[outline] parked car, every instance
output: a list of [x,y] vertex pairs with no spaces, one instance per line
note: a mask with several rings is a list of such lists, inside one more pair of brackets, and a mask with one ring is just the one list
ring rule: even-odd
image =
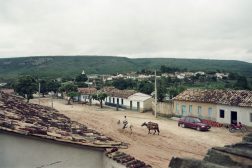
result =
[[207,124],[201,122],[203,121],[199,118],[191,116],[185,116],[187,117],[182,117],[182,118],[178,120],[178,126],[180,126],[184,128],[188,127],[189,128],[193,128],[199,131],[204,131],[202,130],[206,131],[210,129],[212,127]]

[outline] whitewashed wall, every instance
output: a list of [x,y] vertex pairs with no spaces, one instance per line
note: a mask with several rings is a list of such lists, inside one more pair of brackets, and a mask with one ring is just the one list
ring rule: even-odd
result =
[[[173,114],[172,103],[170,102],[158,102],[157,105],[157,113],[165,115],[169,115]],[[153,100],[152,104],[152,108],[154,112],[155,110],[155,103]]]
[[[173,104],[173,113],[177,115],[182,115],[182,105],[185,105],[186,107],[186,109],[185,116],[190,115],[188,116],[193,116],[202,118],[203,119],[207,119],[211,120],[216,121],[217,114],[217,106],[216,104],[206,103],[191,102],[187,101],[174,101]],[[208,108],[212,108],[212,113],[210,117],[208,113]],[[198,114],[198,109],[199,105],[201,108],[201,115]],[[189,112],[189,108],[190,104],[192,106],[192,110],[193,111]]]
[[[153,99],[151,98],[143,102],[144,101],[136,101],[132,100],[132,105],[132,110],[137,110],[137,102],[139,102],[140,111],[142,111],[151,110],[152,108],[152,103]],[[114,98],[114,104],[118,103],[117,102],[117,98],[119,99],[119,106],[122,106],[128,109],[130,109],[130,102],[131,100],[125,99],[124,97],[123,101],[123,105],[121,101],[122,99],[123,98],[114,97],[111,97],[111,102],[109,102],[109,96],[104,100],[108,103],[113,103],[113,98]]]
[[[252,126],[252,122],[250,120],[250,113],[252,113],[252,108],[244,107],[231,106],[223,105],[217,105],[217,121],[221,123],[223,123],[230,124],[231,120],[231,111],[236,111],[237,113],[237,121],[248,126]],[[224,118],[220,118],[219,110],[224,110],[225,112]]]

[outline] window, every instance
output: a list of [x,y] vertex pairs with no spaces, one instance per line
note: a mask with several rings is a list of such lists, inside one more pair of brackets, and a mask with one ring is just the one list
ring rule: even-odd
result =
[[192,123],[194,123],[194,121],[195,123],[194,118],[190,118],[189,122]]
[[209,107],[208,110],[208,117],[210,117],[211,119],[212,115],[212,107]]
[[178,107],[179,107],[178,103],[176,103],[176,110],[177,114],[179,111]]
[[186,117],[185,120],[185,122],[190,122],[191,118],[190,117]]
[[252,113],[250,113],[250,122],[252,122]]
[[189,105],[189,112],[191,115],[192,111],[192,105]]
[[220,112],[220,118],[224,118],[225,116],[224,110],[221,109]]
[[198,106],[198,114],[199,118],[201,115],[202,107],[200,106]]
[[123,99],[121,99],[121,103],[123,106]]
[[115,104],[115,98],[113,98],[113,104]]
[[111,97],[109,97],[109,103],[111,103]]

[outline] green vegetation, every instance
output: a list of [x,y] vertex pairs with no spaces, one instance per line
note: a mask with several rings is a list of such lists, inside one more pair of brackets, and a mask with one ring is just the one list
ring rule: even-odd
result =
[[67,82],[69,83],[62,84],[62,85],[59,89],[60,92],[66,92],[66,93],[68,97],[68,105],[72,103],[70,103],[71,101],[71,99],[72,101],[74,97],[79,95],[78,90],[78,89],[77,85]]
[[92,95],[92,98],[99,101],[100,103],[100,107],[103,108],[102,103],[105,99],[107,96],[107,94],[105,93],[100,93]]
[[186,69],[189,71],[219,71],[234,72],[240,75],[248,77],[252,77],[252,64],[247,62],[227,60],[216,60],[194,59],[185,59],[163,58],[152,58],[130,59],[125,57],[95,56],[52,56],[54,57],[49,56],[47,57],[34,57],[12,58],[4,58],[0,59],[0,80],[9,80],[21,75],[32,75],[37,78],[45,78],[54,79],[59,77],[62,78],[71,78],[76,75],[80,73],[84,69],[87,74],[110,74],[123,73],[133,71],[140,71],[143,69],[159,69],[161,65],[164,65],[171,68],[169,69],[162,69],[165,71],[173,71],[177,68],[182,70]]
[[136,89],[137,83],[137,81],[130,79],[124,79],[120,78],[115,80],[112,82],[112,85],[116,88],[121,90],[128,89]]
[[88,79],[87,75],[85,74],[80,74],[76,76],[75,81],[76,85],[79,87],[87,87],[89,86],[85,83]]
[[37,89],[37,85],[38,86],[36,81],[33,77],[29,76],[23,76],[19,78],[17,82],[14,86],[15,91],[21,96],[22,96],[27,99],[27,102],[29,102],[29,100],[33,98],[33,94],[36,93]]
[[71,100],[73,100],[73,98],[80,95],[81,94],[76,91],[72,91],[67,93],[68,99],[68,105],[72,104],[71,103],[70,104]]
[[[174,75],[171,76],[158,78],[157,82],[158,88],[158,100],[163,101],[166,97],[172,98],[181,92],[188,88],[221,89],[241,89],[252,90],[252,64],[244,62],[238,61],[210,60],[194,59],[153,58],[135,59],[131,59],[123,57],[116,57],[82,56],[73,56],[69,57],[59,56],[55,57],[38,57],[10,58],[0,59],[0,82],[7,82],[6,88],[13,88],[22,96],[26,97],[28,102],[32,97],[32,93],[38,91],[38,83],[40,83],[40,92],[44,95],[51,91],[57,92],[58,91],[65,92],[70,97],[69,104],[71,99],[77,95],[77,87],[87,87],[86,82],[88,79],[86,74],[81,74],[82,69],[88,74],[112,74],[133,72],[137,72],[137,74],[154,75],[154,70],[157,69],[157,75],[161,75],[163,73],[169,73]],[[133,89],[146,94],[151,94],[154,90],[154,77],[146,79],[140,79],[136,80],[119,78],[112,81],[108,81],[104,84],[102,79],[96,79],[93,81],[98,89],[104,86],[113,86],[119,89]],[[190,72],[203,71],[207,74],[188,75],[183,79],[179,79],[174,76],[175,72],[183,72],[185,71],[192,71]],[[228,72],[230,73],[228,77],[226,76],[221,79],[217,79],[215,75],[216,72]],[[96,95],[93,97],[102,102],[104,99],[104,95]],[[62,83],[57,82],[56,78],[62,78]],[[15,81],[17,77],[19,81]]]

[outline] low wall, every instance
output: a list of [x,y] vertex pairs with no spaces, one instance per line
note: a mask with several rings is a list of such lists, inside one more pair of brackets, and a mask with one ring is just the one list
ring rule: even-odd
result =
[[[161,115],[162,116],[170,116],[174,113],[171,112],[173,111],[172,108],[172,102],[158,102],[157,105],[157,114]],[[155,111],[155,102],[152,102],[152,110]]]

